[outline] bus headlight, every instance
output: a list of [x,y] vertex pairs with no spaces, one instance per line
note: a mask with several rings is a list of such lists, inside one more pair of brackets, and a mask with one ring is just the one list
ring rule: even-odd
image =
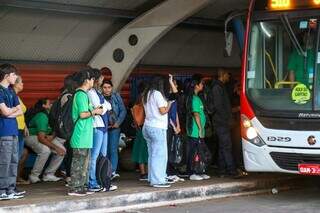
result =
[[250,141],[251,140],[257,137],[258,135],[256,130],[254,129],[256,128],[250,127],[249,127],[246,132],[247,137]]
[[242,115],[241,118],[241,134],[243,138],[244,138],[251,143],[255,145],[260,147],[266,144],[264,142],[258,134],[255,128],[253,127],[251,122],[246,116]]

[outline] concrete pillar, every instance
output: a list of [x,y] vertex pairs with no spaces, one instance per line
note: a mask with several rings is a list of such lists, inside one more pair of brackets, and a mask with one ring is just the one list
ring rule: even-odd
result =
[[88,65],[99,69],[106,67],[111,70],[114,89],[119,90],[139,61],[156,42],[171,29],[179,23],[192,15],[207,5],[211,0],[167,0],[137,18],[124,27],[102,46],[90,61]]

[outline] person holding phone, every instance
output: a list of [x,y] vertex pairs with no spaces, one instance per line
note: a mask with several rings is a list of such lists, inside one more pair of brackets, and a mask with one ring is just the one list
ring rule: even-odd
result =
[[[93,119],[93,146],[91,150],[91,156],[89,166],[89,181],[88,186],[89,186],[88,190],[95,192],[101,191],[104,189],[98,185],[96,175],[96,164],[99,154],[105,157],[107,156],[108,138],[108,115],[107,111],[111,111],[111,103],[107,102],[101,92],[101,86],[104,78],[100,70],[96,69],[90,70],[91,76],[95,79],[93,88],[88,91],[88,95],[90,102],[94,108],[98,108],[101,113],[94,116]],[[116,188],[116,186],[111,186],[114,191]],[[105,189],[108,191],[111,189]]]
[[[166,77],[161,76],[157,76],[152,80],[145,90],[142,96],[142,101],[144,106],[145,114],[145,120],[143,128],[143,135],[147,142],[148,148],[148,180],[151,186],[156,187],[162,188],[171,187],[170,182],[166,180],[167,175],[166,173],[168,157],[167,148],[167,139],[168,117],[168,113],[170,109],[171,103],[167,101],[166,96],[169,92],[170,85],[172,88],[172,76],[169,77],[169,82]],[[177,92],[176,88],[172,89]]]

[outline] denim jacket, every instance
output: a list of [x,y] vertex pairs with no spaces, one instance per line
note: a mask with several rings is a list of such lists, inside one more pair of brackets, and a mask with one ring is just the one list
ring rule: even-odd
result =
[[114,122],[120,126],[125,119],[127,113],[126,108],[121,97],[119,93],[113,92],[111,96],[111,98],[106,97],[106,99],[110,102],[112,106],[112,110],[113,110],[116,116],[116,122]]

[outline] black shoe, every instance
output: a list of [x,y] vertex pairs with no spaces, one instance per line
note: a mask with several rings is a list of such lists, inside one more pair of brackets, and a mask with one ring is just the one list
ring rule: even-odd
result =
[[87,191],[92,192],[99,192],[103,190],[103,187],[97,186],[91,188],[90,189],[89,187]]
[[139,180],[142,181],[148,181],[148,174],[141,174]]

